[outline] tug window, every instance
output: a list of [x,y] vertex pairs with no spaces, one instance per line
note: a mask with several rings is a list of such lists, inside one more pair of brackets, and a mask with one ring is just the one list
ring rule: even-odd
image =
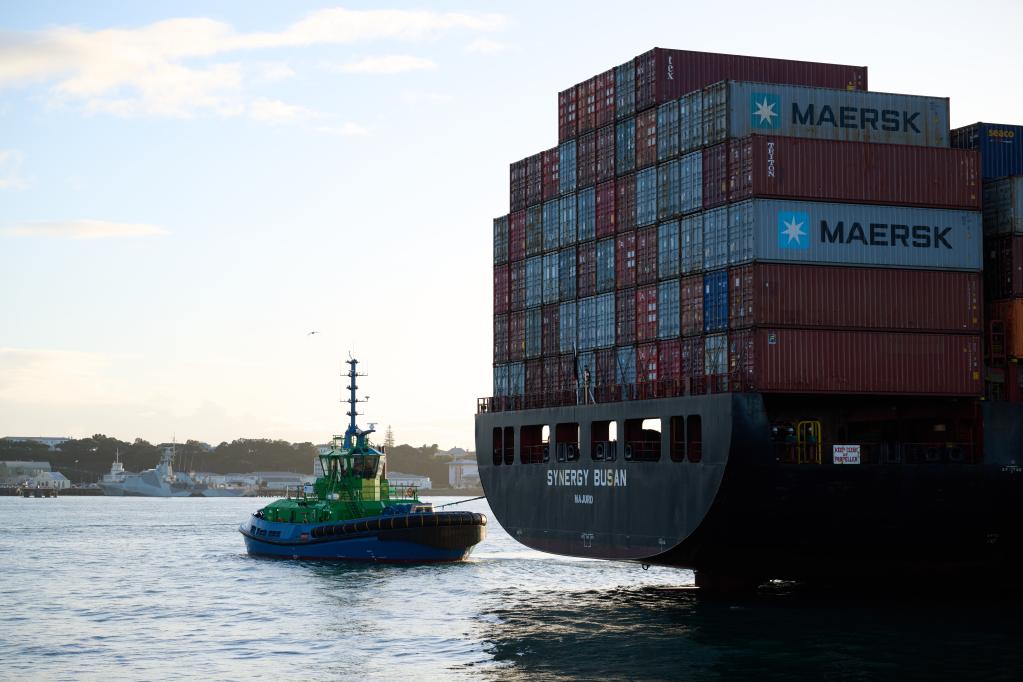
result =
[[624,459],[631,461],[659,461],[661,454],[661,419],[639,418],[625,420],[625,440]]
[[578,423],[561,423],[556,425],[555,436],[557,453],[556,456],[558,462],[577,461],[579,458],[580,430]]
[[692,415],[688,417],[687,429],[688,433],[687,444],[687,452],[688,460],[693,463],[700,462],[702,458],[702,421],[700,415]]
[[502,464],[503,452],[503,429],[499,427],[493,429],[492,443],[493,453],[493,464],[498,465]]
[[670,436],[670,457],[673,462],[684,462],[686,454],[685,429],[685,417],[681,416],[672,416],[669,424]]
[[504,464],[509,465],[513,463],[514,459],[515,442],[514,427],[504,427],[504,443],[503,458]]
[[615,461],[617,453],[617,423],[613,421],[599,421],[591,423],[591,458],[596,461]]

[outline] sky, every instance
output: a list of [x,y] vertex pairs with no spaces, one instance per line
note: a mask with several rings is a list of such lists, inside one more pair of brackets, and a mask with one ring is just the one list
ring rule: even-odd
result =
[[323,442],[345,429],[343,361],[353,354],[361,362],[362,425],[392,426],[396,442],[473,448],[476,398],[491,394],[492,219],[508,210],[508,164],[557,144],[557,92],[656,46],[869,66],[871,90],[950,97],[953,127],[979,121],[1021,123],[1023,56],[1016,33],[1023,19],[1023,2],[987,2],[982,10],[957,2],[907,3],[693,2],[416,2],[362,3],[221,1],[207,2],[0,2],[0,435],[85,437],[99,432],[122,439],[228,441],[241,437]]

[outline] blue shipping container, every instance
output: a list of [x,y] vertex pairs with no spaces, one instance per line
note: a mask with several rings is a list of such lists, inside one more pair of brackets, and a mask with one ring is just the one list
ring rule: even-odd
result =
[[559,286],[559,299],[563,301],[572,300],[576,298],[576,276],[577,250],[575,246],[571,246],[562,249],[558,252],[559,260],[559,268],[558,272]]
[[564,194],[575,191],[576,186],[576,142],[572,139],[559,145],[559,190],[560,194]]
[[703,271],[703,257],[704,253],[703,240],[703,213],[697,213],[686,217],[680,221],[680,264],[681,274],[686,275]]
[[540,357],[542,349],[542,312],[540,307],[535,308],[530,308],[525,311],[525,357],[532,358]]
[[679,161],[679,189],[680,193],[679,204],[679,213],[686,214],[702,210],[703,204],[703,177],[702,173],[703,165],[703,159],[702,152],[698,151],[684,155]]
[[621,386],[631,386],[635,384],[636,370],[636,350],[635,346],[617,347],[616,355],[615,382]]
[[629,61],[615,68],[615,96],[616,118],[622,118],[630,116],[635,112],[635,75],[634,60]]
[[615,240],[612,238],[596,242],[596,285],[598,294],[613,291],[615,287]]
[[680,153],[684,154],[698,149],[703,146],[703,94],[700,90],[679,98],[679,123]]
[[729,285],[728,270],[721,270],[704,274],[703,304],[704,332],[727,331],[729,318],[728,293]]
[[680,139],[679,130],[679,104],[678,99],[659,105],[657,112],[657,161],[663,161],[678,156]]
[[494,241],[493,248],[495,264],[502,264],[508,261],[509,236],[508,231],[508,216],[502,216],[493,220],[493,229]]
[[728,373],[728,351],[727,334],[706,335],[704,345],[704,370],[706,375],[723,375]]
[[543,255],[543,295],[543,304],[556,303],[559,299],[559,254],[555,252]]
[[623,175],[633,170],[635,166],[636,148],[636,130],[634,117],[617,122],[616,131],[616,171],[617,175]]
[[576,196],[573,194],[563,197],[559,201],[559,221],[560,243],[562,247],[575,244],[577,240],[576,224]]
[[679,241],[679,221],[671,221],[658,225],[658,277],[662,279],[676,277],[680,274]]
[[560,304],[559,310],[559,349],[561,353],[574,352],[576,349],[576,324],[577,318],[576,311],[577,307],[575,301],[570,301]]
[[595,238],[595,226],[596,206],[595,187],[590,187],[579,191],[578,196],[576,219],[577,219],[577,236],[579,242],[589,241]]
[[544,251],[549,251],[556,250],[560,244],[560,226],[559,203],[556,199],[547,202],[543,204],[542,224],[543,228],[543,247]]
[[663,339],[678,337],[680,333],[680,282],[677,278],[659,283],[658,288],[658,299],[657,303],[658,311],[658,338]]
[[526,260],[526,307],[540,306],[543,301],[543,265],[541,256],[536,256]]
[[719,268],[728,265],[729,253],[728,207],[721,207],[704,212],[703,229],[703,267],[709,269]]
[[680,213],[681,190],[679,160],[675,159],[658,164],[657,169],[657,220],[665,220],[675,216]]
[[1023,176],[1015,176],[992,181],[984,182],[983,208],[983,225],[985,234],[992,236],[996,235],[1023,234]]
[[654,224],[657,219],[657,167],[649,167],[636,173],[636,223],[638,227]]
[[951,131],[951,141],[953,147],[979,150],[981,157],[982,176],[985,180],[999,178],[1012,175],[1023,175],[1023,126],[987,123],[980,122]]

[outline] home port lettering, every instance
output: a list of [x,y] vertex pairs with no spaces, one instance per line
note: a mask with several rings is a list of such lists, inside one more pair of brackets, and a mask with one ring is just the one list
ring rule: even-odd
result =
[[592,474],[592,487],[623,487],[627,485],[627,471],[623,469],[598,468],[593,470],[585,469],[551,469],[547,471],[547,486],[563,486],[586,487],[591,485],[591,472]]
[[838,221],[831,225],[823,218],[820,222],[820,242],[825,243],[849,244],[855,242],[870,246],[900,246],[908,248],[943,248],[951,250],[952,246],[949,240],[952,228],[935,226],[874,223],[864,225],[858,222],[852,222],[846,230],[845,221]]
[[909,132],[922,133],[916,122],[921,113],[893,110],[880,110],[871,108],[849,107],[839,107],[837,112],[828,104],[817,109],[814,104],[807,104],[805,110],[800,110],[799,103],[792,103],[792,124],[823,126],[828,125],[838,128],[870,129],[891,132]]

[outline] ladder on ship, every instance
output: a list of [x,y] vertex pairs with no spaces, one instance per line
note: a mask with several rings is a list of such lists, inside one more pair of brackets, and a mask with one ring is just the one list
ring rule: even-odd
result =
[[821,422],[814,420],[806,420],[798,422],[796,429],[796,446],[797,464],[821,464]]

